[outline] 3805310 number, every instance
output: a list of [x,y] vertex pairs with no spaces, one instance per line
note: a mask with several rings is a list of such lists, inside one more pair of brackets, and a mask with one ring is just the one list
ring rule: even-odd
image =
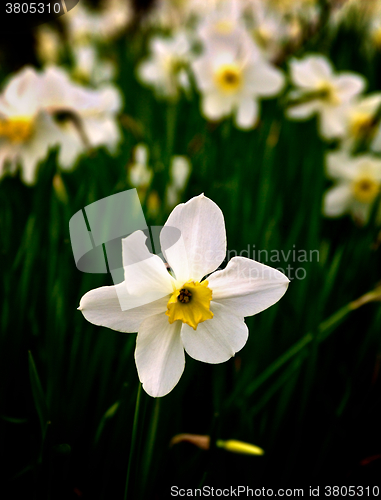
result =
[[371,495],[374,497],[378,497],[380,493],[380,490],[378,486],[369,487],[357,486],[340,486],[342,487],[336,486],[325,486],[324,496],[332,496],[336,497],[341,496],[341,497],[350,496],[363,496],[368,497]]
[[62,6],[60,2],[55,2],[54,4],[48,3],[37,2],[27,3],[14,3],[8,2],[5,6],[5,12],[9,14],[32,14],[36,13],[40,14],[49,13],[47,14],[53,13],[57,14],[61,13]]

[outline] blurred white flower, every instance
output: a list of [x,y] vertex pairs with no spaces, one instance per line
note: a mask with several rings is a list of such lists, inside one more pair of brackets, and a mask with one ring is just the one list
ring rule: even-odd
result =
[[100,10],[98,26],[99,28],[99,38],[107,42],[121,35],[130,24],[133,18],[133,13],[132,4],[130,1],[122,0],[103,0],[100,4]]
[[172,208],[179,203],[181,194],[184,190],[187,183],[191,171],[191,167],[190,162],[188,158],[184,156],[173,156],[171,160],[170,169],[170,179],[166,189],[166,193],[165,197],[167,206]]
[[152,179],[153,173],[152,169],[148,165],[148,147],[144,144],[138,144],[134,150],[133,157],[133,161],[132,165],[128,168],[128,178],[131,185],[138,188],[142,188],[146,189],[150,184]]
[[242,18],[242,11],[243,3],[239,1],[227,0],[228,1],[218,2],[215,9],[205,14],[200,20],[197,29],[197,34],[204,44],[208,44],[210,39],[218,40],[220,37],[223,41],[227,37],[242,37],[242,33],[245,28]]
[[291,80],[298,89],[291,92],[289,97],[294,102],[287,110],[287,116],[292,119],[303,120],[308,118],[317,113],[320,120],[319,124],[321,136],[328,139],[339,137],[345,135],[345,122],[347,109],[353,99],[364,90],[366,83],[364,77],[353,73],[345,72],[335,74],[331,64],[326,57],[319,55],[309,55],[300,60],[292,59],[290,63]]
[[97,90],[90,89],[77,84],[73,83],[61,68],[49,67],[43,75],[45,92],[43,106],[48,112],[54,115],[60,133],[59,138],[60,147],[58,161],[63,168],[69,168],[73,166],[79,155],[88,149],[103,146],[107,148],[110,153],[114,153],[121,136],[116,120],[116,115],[120,110],[122,105],[120,92],[113,86],[109,85]]
[[71,82],[64,71],[54,67],[50,67],[40,74],[28,66],[12,77],[0,96],[0,174],[4,173],[7,165],[12,173],[20,166],[22,179],[29,184],[35,181],[38,163],[46,157],[51,147],[60,146],[58,160],[62,167],[67,168],[72,167],[77,157],[89,147],[106,146],[112,152],[120,138],[114,115],[120,109],[120,99],[117,91],[110,87],[99,91],[89,90]]
[[187,90],[189,87],[188,75],[186,69],[191,56],[190,49],[190,43],[187,36],[184,32],[179,32],[170,38],[166,38],[157,36],[151,39],[149,57],[138,65],[137,70],[137,74],[138,78],[142,83],[154,88],[158,97],[173,99],[177,99],[180,89]]
[[90,291],[82,297],[79,308],[86,319],[92,323],[124,332],[138,332],[135,357],[139,377],[145,391],[154,398],[168,394],[178,382],[184,370],[185,362],[184,349],[194,359],[212,364],[225,362],[244,346],[248,337],[248,329],[243,318],[259,313],[277,302],[286,292],[289,282],[286,276],[274,269],[244,257],[234,257],[224,270],[213,273],[223,261],[226,253],[226,234],[223,214],[217,205],[202,194],[184,204],[179,205],[173,210],[160,234],[160,240],[163,254],[171,269],[170,274],[160,257],[149,252],[145,244],[146,238],[142,231],[136,231],[122,241],[125,281],[115,286],[103,287]]
[[234,114],[236,124],[239,128],[246,129],[254,127],[258,119],[258,98],[274,96],[280,92],[284,84],[284,77],[281,71],[269,64],[261,55],[258,48],[249,40],[247,35],[244,31],[240,31],[240,37],[235,30],[234,36],[222,38],[211,38],[205,45],[205,51],[199,58],[195,60],[192,66],[196,79],[197,86],[202,94],[202,112],[207,119],[217,120]]
[[364,224],[368,219],[373,205],[380,192],[381,186],[381,160],[368,155],[363,155],[355,157],[349,157],[347,153],[343,152],[335,152],[327,155],[327,172],[328,176],[336,181],[335,185],[327,191],[325,195],[323,209],[325,215],[329,217],[337,217],[347,213],[351,214],[354,219]]
[[156,0],[153,5],[145,20],[146,24],[164,29],[178,29],[185,26],[194,27],[200,21],[222,7],[227,3],[231,3],[231,0],[179,0]]
[[348,24],[351,26],[355,22],[357,26],[366,27],[371,19],[377,17],[377,10],[379,10],[379,0],[373,0],[367,1],[361,0],[331,0],[331,9],[329,21],[333,26],[338,26],[341,24]]
[[36,53],[39,60],[42,64],[56,64],[59,62],[61,50],[62,42],[58,33],[48,25],[46,24],[39,27],[36,31]]
[[73,48],[73,56],[74,62],[73,77],[78,80],[85,83],[91,83],[95,85],[110,82],[115,76],[116,70],[116,66],[110,61],[100,59],[94,45],[86,44],[84,45],[79,45]]
[[286,44],[292,41],[295,43],[301,34],[301,26],[299,21],[294,17],[287,16],[280,10],[275,8],[265,0],[252,0],[247,2],[246,13],[249,20],[249,32],[260,49],[266,60],[275,61],[281,54]]
[[[37,163],[46,157],[49,149],[58,143],[59,131],[51,116],[42,109],[45,95],[41,76],[31,68],[27,67],[12,77],[0,96],[0,175],[4,175],[7,165],[12,173],[16,171],[18,165],[22,166],[21,173],[23,181],[29,184],[35,181]],[[60,92],[59,87],[56,92]]]
[[84,2],[80,2],[77,6],[62,17],[63,22],[65,23],[69,40],[73,46],[84,43],[87,43],[95,37],[96,37],[99,32],[99,24],[96,12],[88,8]]
[[85,2],[81,1],[77,6],[62,17],[63,21],[66,25],[69,39],[72,46],[78,46],[78,44],[88,43],[94,41],[106,42],[113,38],[118,36],[129,24],[132,18],[132,9],[129,1],[123,0],[105,0],[100,4],[100,8],[97,10],[90,9]]
[[191,166],[188,157],[177,155],[179,156],[173,156],[171,161],[170,172],[170,176],[171,182],[177,189],[182,190],[184,189],[188,180],[191,170]]
[[381,104],[381,93],[374,93],[357,99],[348,107],[346,115],[344,140],[343,145],[345,149],[349,149],[356,145],[357,142],[366,141],[374,151],[381,151],[381,141],[380,116],[379,116]]

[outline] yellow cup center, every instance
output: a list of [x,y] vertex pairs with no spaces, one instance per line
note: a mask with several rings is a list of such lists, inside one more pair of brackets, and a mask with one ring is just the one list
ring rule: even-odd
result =
[[373,116],[369,114],[365,113],[357,113],[350,119],[350,126],[349,130],[352,137],[357,138],[363,138],[367,137],[372,138],[375,134],[376,128],[374,122]]
[[354,198],[358,201],[362,203],[372,203],[379,193],[380,191],[380,182],[370,176],[363,176],[352,182],[352,190]]
[[4,137],[11,141],[11,142],[18,143],[24,142],[30,138],[32,134],[34,129],[32,120],[30,118],[22,117],[13,117],[9,119],[0,119],[0,137]]
[[341,102],[333,85],[328,82],[324,82],[319,86],[318,91],[318,97],[322,100],[331,105],[335,106],[340,104],[340,102]]
[[241,85],[242,81],[242,70],[235,64],[224,64],[219,67],[215,75],[215,80],[217,87],[221,90],[226,93],[233,93],[239,89]]
[[212,298],[212,292],[208,286],[208,281],[201,282],[187,281],[180,289],[175,289],[168,302],[166,314],[168,317],[171,324],[175,321],[180,320],[190,326],[196,331],[198,324],[209,319],[213,318],[213,314],[210,310],[210,302]]

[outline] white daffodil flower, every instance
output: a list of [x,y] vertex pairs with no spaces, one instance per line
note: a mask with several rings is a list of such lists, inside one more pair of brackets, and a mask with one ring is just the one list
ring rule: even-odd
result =
[[90,83],[97,85],[109,82],[115,77],[116,71],[116,65],[111,61],[100,59],[98,54],[94,45],[87,44],[85,45],[79,45],[73,48],[74,69],[73,70],[72,76],[79,81],[87,84]]
[[257,99],[261,97],[269,97],[274,96],[280,92],[284,84],[284,78],[282,72],[271,65],[262,57],[259,50],[249,39],[246,32],[241,32],[241,36],[211,38],[205,46],[204,54],[194,61],[192,66],[198,87],[202,94],[202,112],[207,119],[214,120],[219,120],[233,114],[238,128],[249,129],[256,125],[259,113]]
[[243,348],[248,338],[248,329],[243,318],[259,313],[277,302],[286,292],[289,282],[285,275],[274,269],[244,257],[234,257],[224,270],[213,272],[221,265],[226,253],[226,234],[223,214],[217,205],[202,194],[183,204],[178,205],[172,212],[161,232],[160,239],[163,254],[172,271],[168,272],[162,258],[150,253],[145,245],[146,237],[142,231],[136,231],[122,241],[124,274],[125,280],[120,284],[91,290],[82,297],[79,308],[87,320],[94,324],[107,327],[122,332],[138,332],[136,345],[135,358],[139,377],[145,391],[154,398],[168,394],[178,382],[183,372],[185,364],[184,349],[194,359],[213,364],[225,362]]
[[190,162],[188,158],[184,156],[173,156],[171,160],[170,169],[170,181],[167,186],[165,194],[165,200],[168,207],[172,208],[179,203],[181,194],[184,190],[188,180],[191,170],[191,166]]
[[43,104],[45,110],[54,115],[59,133],[59,138],[58,142],[60,146],[58,161],[61,166],[67,169],[72,167],[80,155],[88,149],[104,146],[113,154],[120,139],[120,132],[116,122],[116,115],[120,110],[122,105],[120,93],[114,86],[108,85],[98,90],[93,90],[72,82],[68,76],[62,69],[55,67],[49,67],[43,74],[45,94]]
[[137,188],[141,188],[146,189],[150,184],[152,179],[153,173],[152,169],[148,165],[148,147],[144,144],[139,144],[134,148],[133,158],[133,162],[128,171],[128,178],[131,185]]
[[222,8],[225,9],[226,4],[231,4],[233,0],[187,0],[183,1],[173,0],[156,0],[142,23],[165,30],[171,30],[186,26],[195,26],[200,20],[204,20],[208,16],[213,15],[214,12]]
[[43,64],[55,64],[59,63],[61,56],[62,46],[62,42],[58,33],[58,32],[51,27],[47,24],[39,26],[38,27],[35,34],[36,40],[36,54],[39,60]]
[[[0,177],[4,174],[8,166],[10,173],[15,172],[19,164],[22,168],[21,175],[24,182],[30,185],[35,180],[37,164],[47,156],[49,148],[59,143],[59,131],[51,116],[42,109],[45,95],[43,82],[41,76],[28,66],[15,75],[8,83],[0,96]],[[59,87],[55,91],[60,92]]]
[[154,88],[158,97],[173,99],[178,99],[180,89],[188,90],[189,86],[188,74],[185,69],[190,59],[190,44],[188,39],[184,32],[179,32],[171,38],[166,38],[157,36],[152,39],[150,45],[150,54],[147,60],[141,62],[137,69],[137,78],[144,84]]
[[242,12],[243,4],[240,2],[228,0],[217,4],[211,12],[205,14],[203,18],[200,19],[197,29],[197,34],[198,36],[204,44],[208,44],[209,40],[213,39],[242,36],[242,31],[245,29],[242,18]]
[[64,168],[72,167],[78,156],[90,147],[106,146],[112,152],[119,140],[119,132],[114,116],[121,106],[119,94],[113,87],[107,87],[99,91],[90,90],[73,83],[62,69],[50,67],[40,74],[33,67],[26,67],[10,79],[0,97],[0,175],[4,173],[7,166],[12,173],[20,164],[22,180],[31,185],[35,180],[38,163],[46,157],[50,148],[60,146],[58,158],[60,165]]
[[68,12],[62,19],[66,26],[67,33],[72,46],[77,46],[80,44],[87,43],[92,40],[95,41],[106,42],[120,35],[126,28],[133,18],[132,9],[130,3],[124,0],[104,0],[100,5],[100,9],[96,11],[87,7],[87,5],[82,2],[73,9]]
[[349,149],[359,141],[365,140],[374,151],[381,151],[381,138],[380,117],[376,115],[380,114],[381,102],[381,93],[373,93],[362,98],[358,98],[348,107],[346,115],[346,127],[345,134],[343,138],[344,142],[343,144],[345,149]]
[[257,44],[266,60],[270,61],[274,61],[279,57],[287,43],[291,41],[295,44],[301,33],[301,29],[300,24],[296,18],[288,16],[268,2],[263,0],[248,0],[245,13],[249,21],[249,32]]
[[345,132],[345,122],[347,109],[353,99],[364,90],[367,81],[361,76],[353,73],[345,72],[335,74],[331,65],[326,57],[319,55],[309,55],[300,60],[293,59],[289,62],[292,82],[298,89],[290,93],[290,99],[295,102],[287,109],[287,116],[295,120],[306,119],[317,113],[320,120],[320,132],[323,137],[329,139],[343,136]]
[[343,152],[335,152],[327,155],[327,172],[328,176],[336,181],[335,185],[327,191],[324,199],[323,210],[325,215],[329,217],[338,217],[346,213],[350,213],[359,222],[364,223],[368,220],[372,207],[381,190],[381,160],[375,158],[369,155],[363,155],[355,157],[349,157],[347,153]]
[[171,183],[180,191],[184,189],[188,180],[191,171],[191,167],[189,159],[186,156],[176,155],[171,158],[170,173],[170,177]]

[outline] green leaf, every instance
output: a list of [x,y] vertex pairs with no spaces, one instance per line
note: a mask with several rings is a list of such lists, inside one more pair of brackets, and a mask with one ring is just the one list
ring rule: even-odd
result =
[[31,385],[34,403],[37,411],[40,423],[42,436],[42,442],[44,442],[49,421],[48,416],[48,408],[46,403],[46,399],[42,388],[40,380],[34,361],[31,351],[28,351],[29,369],[29,374]]

